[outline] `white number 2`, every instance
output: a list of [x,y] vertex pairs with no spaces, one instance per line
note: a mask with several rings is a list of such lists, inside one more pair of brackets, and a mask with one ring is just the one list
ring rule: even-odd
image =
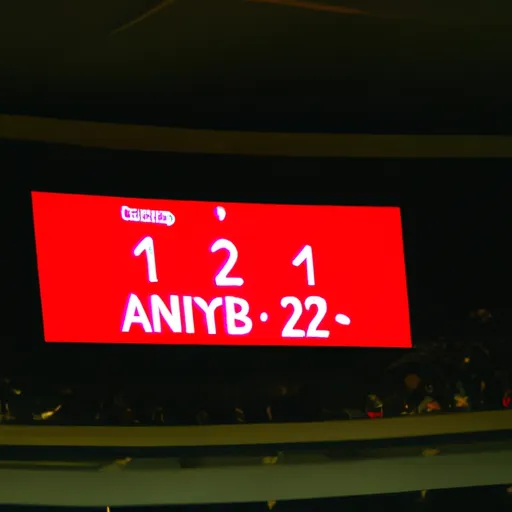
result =
[[134,256],[138,257],[144,252],[146,253],[146,257],[148,278],[149,282],[154,283],[158,282],[156,267],[156,263],[153,239],[149,236],[147,236],[141,240],[134,249],[133,252]]
[[293,338],[309,337],[316,338],[328,338],[331,333],[327,330],[323,330],[317,329],[327,313],[327,303],[324,298],[317,296],[311,296],[306,298],[305,303],[305,308],[309,311],[313,306],[317,306],[317,313],[311,321],[308,327],[307,332],[301,329],[296,329],[295,327],[303,312],[303,308],[299,298],[288,296],[281,299],[281,305],[284,309],[291,305],[293,309],[292,314],[282,330],[282,337]]
[[290,296],[281,298],[281,305],[284,309],[291,305],[293,309],[292,314],[282,330],[282,337],[300,338],[306,336],[306,332],[301,329],[296,329],[295,327],[303,312],[302,304],[298,298]]
[[235,245],[230,241],[226,239],[218,239],[211,247],[210,251],[214,253],[222,249],[226,250],[228,253],[228,258],[215,277],[215,282],[217,286],[243,286],[244,281],[241,277],[232,277],[228,276],[229,273],[233,268],[238,258],[238,251]]

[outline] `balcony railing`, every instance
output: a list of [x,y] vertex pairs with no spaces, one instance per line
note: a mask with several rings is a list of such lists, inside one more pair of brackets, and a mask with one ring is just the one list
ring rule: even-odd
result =
[[106,506],[165,505],[250,502],[274,500],[290,500],[407,492],[434,489],[510,484],[512,480],[512,411],[408,417],[377,420],[292,424],[239,425],[196,427],[65,427],[0,426],[3,459],[0,463],[0,503],[57,506]]

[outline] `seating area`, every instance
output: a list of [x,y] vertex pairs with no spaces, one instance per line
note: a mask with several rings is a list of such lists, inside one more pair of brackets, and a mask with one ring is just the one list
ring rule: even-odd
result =
[[90,381],[82,379],[77,385],[58,381],[58,375],[53,377],[53,386],[30,377],[20,378],[14,376],[2,377],[1,422],[11,424],[175,426],[258,423],[305,422],[375,419],[401,416],[508,409],[512,407],[512,390],[509,379],[510,358],[506,344],[497,341],[486,344],[481,342],[465,343],[443,340],[419,346],[385,368],[365,386],[365,378],[356,380],[349,375],[326,377],[320,385],[308,386],[308,380],[278,379],[262,376],[235,390],[236,384],[209,381],[207,375],[202,382],[195,376],[181,383],[158,375],[130,381],[130,376],[111,379],[108,384],[91,375]]

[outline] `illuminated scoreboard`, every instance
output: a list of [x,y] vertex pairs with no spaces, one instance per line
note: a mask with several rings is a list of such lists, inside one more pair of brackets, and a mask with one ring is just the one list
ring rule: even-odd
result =
[[269,204],[223,203],[125,198],[32,192],[32,199],[45,340],[50,342],[114,343],[197,345],[262,345],[386,347],[411,347],[411,339],[400,209],[393,207],[299,206]]

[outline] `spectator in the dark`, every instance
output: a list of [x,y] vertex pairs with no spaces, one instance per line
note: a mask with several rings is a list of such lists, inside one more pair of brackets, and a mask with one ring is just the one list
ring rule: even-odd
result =
[[383,409],[384,405],[380,398],[374,394],[370,394],[367,398],[365,406],[365,412],[367,416],[371,419],[381,418],[385,415]]
[[296,422],[307,421],[307,417],[299,386],[297,384],[293,385],[279,384],[274,390],[273,396],[270,403],[266,409],[267,417],[269,421],[278,422]]
[[456,412],[466,412],[471,410],[471,400],[462,382],[458,381],[455,387],[455,392],[453,398],[453,410]]

